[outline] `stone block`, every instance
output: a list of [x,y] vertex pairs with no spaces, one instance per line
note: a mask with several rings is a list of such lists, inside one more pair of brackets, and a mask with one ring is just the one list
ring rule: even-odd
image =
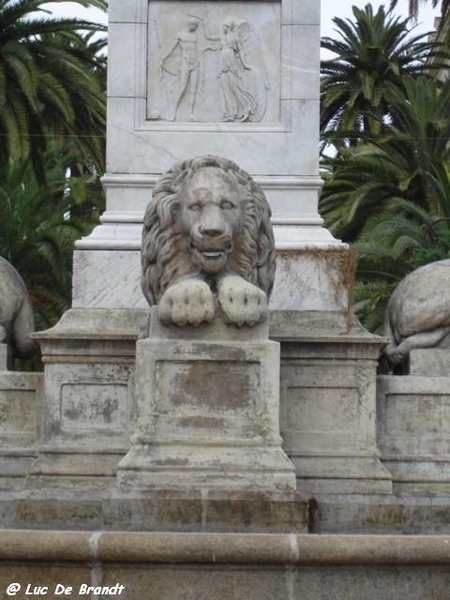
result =
[[134,421],[134,367],[136,338],[148,328],[148,311],[93,309],[73,309],[66,313],[58,325],[52,329],[35,335],[41,345],[45,369],[44,375],[45,385],[44,434],[39,456],[31,472],[36,476],[75,477],[102,475],[106,477],[114,475],[117,463],[128,448]]
[[[226,597],[249,600],[283,600],[290,599],[325,600],[355,600],[363,597],[369,600],[387,600],[404,595],[415,600],[446,600],[450,578],[449,571],[448,538],[443,536],[316,536],[231,534],[169,534],[44,531],[1,531],[0,536],[0,593],[7,597],[7,585],[13,582],[19,583],[18,599],[30,598],[29,585],[48,589],[43,595],[52,598],[60,597],[56,591],[56,584],[73,587],[72,597],[95,596],[116,597],[120,585],[120,597],[130,600],[146,597],[153,597],[163,600],[177,600],[181,597],[196,600],[221,600]],[[89,586],[107,590],[85,592]]]
[[102,506],[100,498],[82,498],[80,494],[74,495],[70,498],[60,494],[33,495],[23,498],[17,498],[14,504],[14,528],[33,529],[37,528],[49,530],[54,529],[79,529],[80,525],[87,530],[102,529]]
[[187,488],[132,490],[126,491],[114,490],[109,498],[103,502],[103,526],[104,530],[199,532],[230,533],[242,532],[265,533],[306,533],[308,522],[308,505],[296,492],[271,493],[262,491],[247,491],[208,489],[196,490]]
[[273,293],[271,297],[270,306],[271,310],[282,310],[313,311],[327,313],[336,313],[341,312],[348,316],[350,310],[352,289],[354,278],[354,260],[349,251],[344,248],[327,249],[319,250],[301,250],[285,252],[279,252],[277,259],[277,268]]
[[202,531],[204,524],[203,514],[204,510],[204,503],[200,491],[186,491],[182,493],[163,489],[148,491],[144,494],[123,493],[115,489],[103,503],[103,527],[107,530],[152,531],[173,531],[194,532]]
[[205,524],[204,530],[230,532],[241,531],[263,533],[303,533],[307,531],[308,525],[308,504],[296,493],[289,493],[268,494],[257,492],[244,494],[231,492],[209,491],[207,496],[204,500],[206,505]]
[[41,373],[6,372],[0,376],[0,437],[2,449],[25,448],[35,448],[40,438],[41,432],[42,388],[43,379]]
[[325,600],[332,599],[358,600],[363,597],[367,600],[390,600],[398,594],[403,595],[410,600],[429,600],[434,599],[445,600],[447,593],[445,589],[450,581],[450,577],[445,568],[439,567],[427,569],[418,569],[412,566],[404,566],[400,569],[392,566],[368,567],[347,565],[343,568],[339,566],[325,566],[305,568],[297,571],[295,575],[295,597],[304,600]]
[[382,460],[392,474],[395,488],[407,492],[415,492],[440,493],[446,490],[450,493],[450,446],[448,436],[448,430],[450,422],[450,378],[434,376],[413,376],[379,376],[377,384],[378,442]]
[[411,350],[409,354],[409,371],[410,375],[418,376],[431,377],[435,376],[440,377],[450,377],[450,348],[428,348],[424,349],[419,349]]
[[282,23],[287,25],[300,24],[320,26],[320,4],[314,0],[305,0],[300,3],[295,0],[284,1],[282,5]]
[[125,569],[111,565],[105,569],[105,581],[109,584],[118,580],[122,582],[127,590],[130,598],[137,598],[146,596],[163,600],[179,600],[181,591],[185,600],[217,600],[230,597],[236,600],[286,600],[286,592],[285,573],[284,568],[258,567],[242,567],[226,568],[214,566],[188,566],[184,567],[167,565],[161,566],[157,565]]
[[108,90],[110,96],[134,98],[134,96],[144,98],[145,96],[144,91],[139,84],[143,78],[139,78],[137,70],[138,66],[134,60],[135,48],[145,38],[146,30],[145,24],[120,22],[113,22],[109,24],[108,33],[108,42],[110,46],[112,54],[108,53],[108,59],[117,67],[108,71]]
[[294,466],[282,451],[279,433],[279,345],[267,340],[268,322],[248,329],[224,324],[218,317],[213,323],[192,327],[163,326],[158,320],[155,308],[152,314],[150,338],[137,343],[136,374],[137,424],[130,451],[119,465],[119,480],[123,486],[155,488],[216,488],[241,490],[258,488],[267,491],[295,490]]
[[108,19],[109,23],[122,22],[145,23],[147,16],[147,8],[146,3],[142,0],[129,0],[125,3],[116,0],[109,3],[108,12]]
[[319,59],[319,49],[314,43],[317,36],[317,26],[295,24],[290,26],[287,30],[286,34],[283,38],[283,45],[281,49],[282,55],[282,97],[289,99],[296,99],[301,100],[307,98],[317,98],[319,93],[319,72],[317,68],[317,64]]
[[[74,252],[73,305],[74,309],[85,308],[124,309],[144,309],[148,306],[140,287],[140,253],[137,247],[142,225],[140,225],[136,234],[136,248],[132,250],[117,251],[107,250],[78,250]],[[103,273],[102,277],[98,278],[98,273]]]
[[1,373],[0,380],[0,489],[20,489],[24,484],[26,475],[35,459],[42,434],[43,386],[43,377],[41,373],[8,372]]
[[[376,437],[376,412],[375,395],[377,358],[384,341],[381,337],[372,336],[352,323],[338,320],[335,326],[328,328],[328,333],[318,330],[315,334],[313,314],[309,324],[300,318],[296,326],[292,313],[275,312],[272,318],[271,336],[281,341],[281,430],[284,448],[296,467],[298,489],[302,494],[315,497],[319,501],[324,494],[392,494],[391,476],[379,460]],[[326,324],[319,319],[318,326],[326,328]]]

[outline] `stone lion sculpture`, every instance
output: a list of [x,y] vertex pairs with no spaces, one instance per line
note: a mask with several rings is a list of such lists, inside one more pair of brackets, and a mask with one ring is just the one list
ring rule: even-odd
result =
[[35,342],[31,339],[30,335],[34,330],[34,322],[33,313],[27,289],[20,275],[8,261],[0,257],[0,343],[6,343],[13,347],[15,355],[21,358],[26,358],[30,356],[36,348]]
[[399,364],[405,361],[412,349],[433,347],[439,344],[450,332],[450,258],[426,265],[412,272],[401,281],[393,293],[388,303],[385,316],[385,334],[390,340],[385,352],[390,361],[394,364]]
[[270,208],[262,190],[250,176],[230,160],[213,156],[206,156],[183,161],[165,173],[155,185],[152,201],[146,209],[142,238],[142,289],[150,305],[157,304],[159,317],[164,323],[174,323],[179,326],[194,325],[212,321],[219,306],[226,321],[241,326],[253,326],[267,315],[267,300],[272,289],[275,270],[275,252]]

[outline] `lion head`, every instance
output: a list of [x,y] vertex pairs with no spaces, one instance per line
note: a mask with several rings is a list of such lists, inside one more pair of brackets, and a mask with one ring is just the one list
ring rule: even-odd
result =
[[153,193],[153,198],[145,212],[142,239],[142,289],[150,305],[157,303],[168,287],[181,278],[191,275],[200,276],[210,283],[225,274],[235,274],[260,288],[269,296],[272,289],[275,270],[275,252],[270,207],[260,186],[244,171],[231,161],[221,157],[205,156],[180,162],[162,176],[156,184]]

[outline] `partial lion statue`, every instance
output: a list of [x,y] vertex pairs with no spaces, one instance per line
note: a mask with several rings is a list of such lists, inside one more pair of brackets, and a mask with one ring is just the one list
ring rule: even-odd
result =
[[26,358],[30,356],[36,348],[36,343],[29,337],[34,330],[34,322],[33,313],[27,289],[20,275],[8,261],[0,257],[0,343],[10,344],[13,347],[15,356],[22,358]]
[[146,209],[142,238],[142,289],[150,305],[157,304],[160,319],[166,323],[174,323],[180,326],[195,325],[213,320],[219,305],[226,320],[239,326],[253,326],[267,315],[267,301],[272,289],[275,270],[275,251],[270,208],[262,190],[250,176],[229,159],[213,156],[206,156],[183,161],[164,174],[156,184],[153,193],[153,199]]
[[391,363],[400,364],[408,358],[411,350],[419,348],[427,348],[439,345],[450,332],[450,258],[425,265],[412,272],[401,281],[393,293],[388,303],[385,316],[385,334],[390,340],[385,352]]

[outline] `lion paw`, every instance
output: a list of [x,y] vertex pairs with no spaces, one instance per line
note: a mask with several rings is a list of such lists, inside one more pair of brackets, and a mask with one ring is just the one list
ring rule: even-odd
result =
[[205,282],[195,279],[187,279],[173,285],[166,290],[161,299],[158,308],[158,314],[161,321],[165,323],[173,323],[179,326],[192,325],[196,326],[203,322],[209,322],[213,320],[215,314],[214,301],[210,288]]
[[266,317],[267,311],[267,301],[265,293],[260,289],[254,285],[237,276],[227,276],[220,282],[219,287],[218,299],[221,307],[227,319],[240,327],[245,326],[253,326]]

